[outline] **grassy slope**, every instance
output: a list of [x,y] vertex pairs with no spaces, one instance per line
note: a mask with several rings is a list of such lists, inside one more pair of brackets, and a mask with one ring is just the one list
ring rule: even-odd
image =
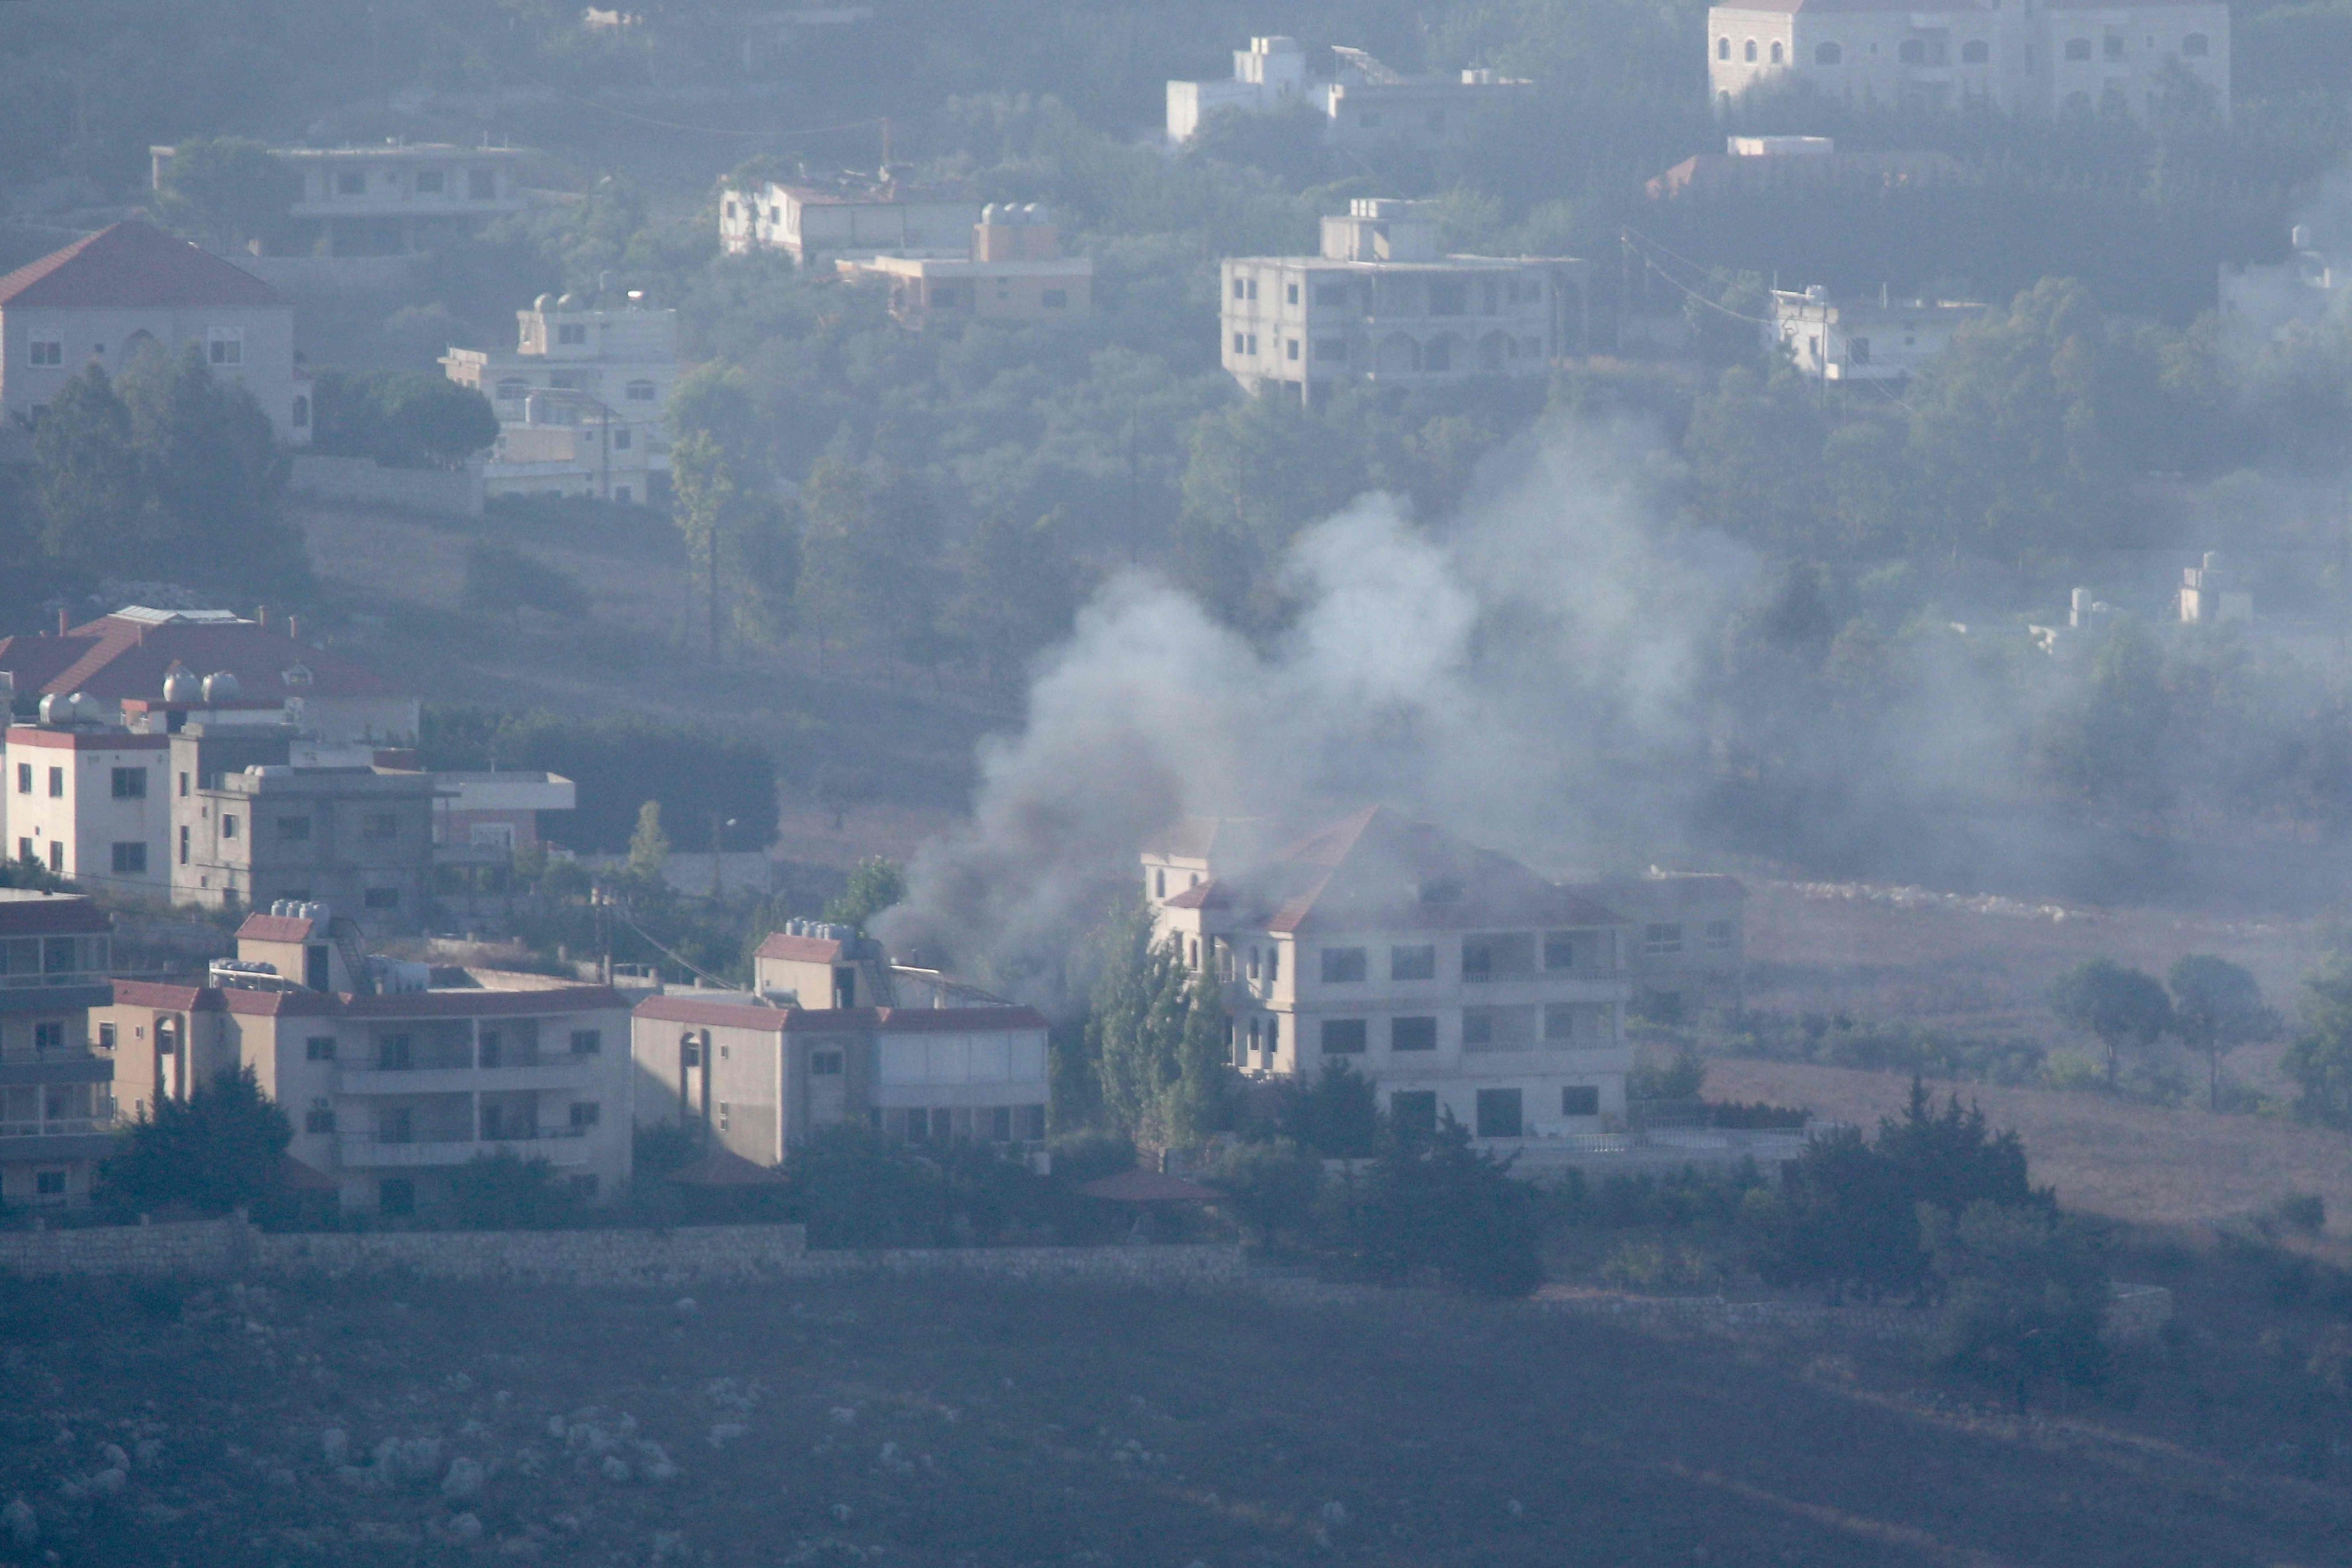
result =
[[[1031,1290],[941,1282],[700,1290],[698,1312],[674,1312],[668,1295],[431,1286],[330,1287],[180,1318],[164,1300],[145,1318],[117,1292],[4,1287],[10,1393],[0,1404],[0,1496],[26,1496],[64,1563],[406,1563],[468,1561],[973,1563],[1811,1564],[2314,1564],[2334,1559],[2352,1523],[2347,1494],[2080,1422],[2017,1426],[1868,1389],[1835,1354],[1796,1373],[1711,1342],[1664,1342],[1567,1317],[1412,1298],[1349,1308],[1274,1307],[1248,1297]],[[428,1483],[384,1494],[339,1481],[319,1456],[329,1426],[363,1452],[383,1437],[435,1436],[491,1468],[485,1494],[460,1506]],[[548,1437],[551,1415],[617,1430],[625,1412],[682,1468],[667,1485],[609,1482]],[[58,1478],[96,1469],[101,1444],[164,1443],[118,1499],[94,1505],[62,1500]],[[711,1398],[716,1378],[760,1391],[747,1415]],[[484,1527],[475,1544],[446,1539],[461,1507]],[[707,1440],[719,1420],[748,1428],[722,1448]],[[665,1560],[656,1537],[684,1533]]]

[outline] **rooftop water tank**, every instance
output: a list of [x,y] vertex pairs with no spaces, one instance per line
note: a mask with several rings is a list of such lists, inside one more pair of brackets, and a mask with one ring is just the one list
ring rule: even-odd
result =
[[176,663],[167,673],[163,683],[163,694],[164,701],[172,703],[192,703],[199,700],[201,693],[201,681],[193,672]]
[[231,672],[217,671],[205,677],[202,683],[202,700],[208,703],[219,703],[236,700],[240,691],[239,681]]

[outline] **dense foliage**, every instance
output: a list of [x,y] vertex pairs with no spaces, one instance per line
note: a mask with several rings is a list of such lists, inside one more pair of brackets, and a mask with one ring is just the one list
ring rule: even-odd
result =
[[127,1211],[151,1214],[183,1205],[207,1215],[241,1208],[257,1210],[284,1199],[284,1163],[293,1129],[284,1111],[262,1092],[253,1068],[248,1066],[196,1086],[185,1099],[159,1099],[151,1116],[131,1124],[121,1147],[100,1169],[98,1196],[105,1205]]

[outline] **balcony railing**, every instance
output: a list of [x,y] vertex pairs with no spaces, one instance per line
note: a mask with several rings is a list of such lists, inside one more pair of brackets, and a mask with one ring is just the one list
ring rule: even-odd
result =
[[582,1127],[535,1128],[487,1139],[458,1133],[428,1132],[407,1138],[361,1133],[341,1134],[337,1143],[340,1162],[346,1166],[436,1166],[466,1164],[478,1156],[507,1152],[546,1156],[560,1165],[583,1163],[586,1154],[577,1145],[589,1131]]
[[0,1140],[47,1137],[84,1136],[110,1133],[117,1129],[114,1118],[100,1117],[50,1119],[34,1121],[0,1121]]

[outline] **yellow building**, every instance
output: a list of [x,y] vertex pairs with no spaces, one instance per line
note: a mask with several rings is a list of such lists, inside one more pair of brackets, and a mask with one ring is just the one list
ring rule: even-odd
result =
[[853,281],[880,280],[888,284],[892,316],[911,328],[954,320],[1039,322],[1080,319],[1092,313],[1092,259],[1062,256],[1059,228],[1041,206],[991,204],[972,229],[970,258],[876,257],[836,261],[838,273]]

